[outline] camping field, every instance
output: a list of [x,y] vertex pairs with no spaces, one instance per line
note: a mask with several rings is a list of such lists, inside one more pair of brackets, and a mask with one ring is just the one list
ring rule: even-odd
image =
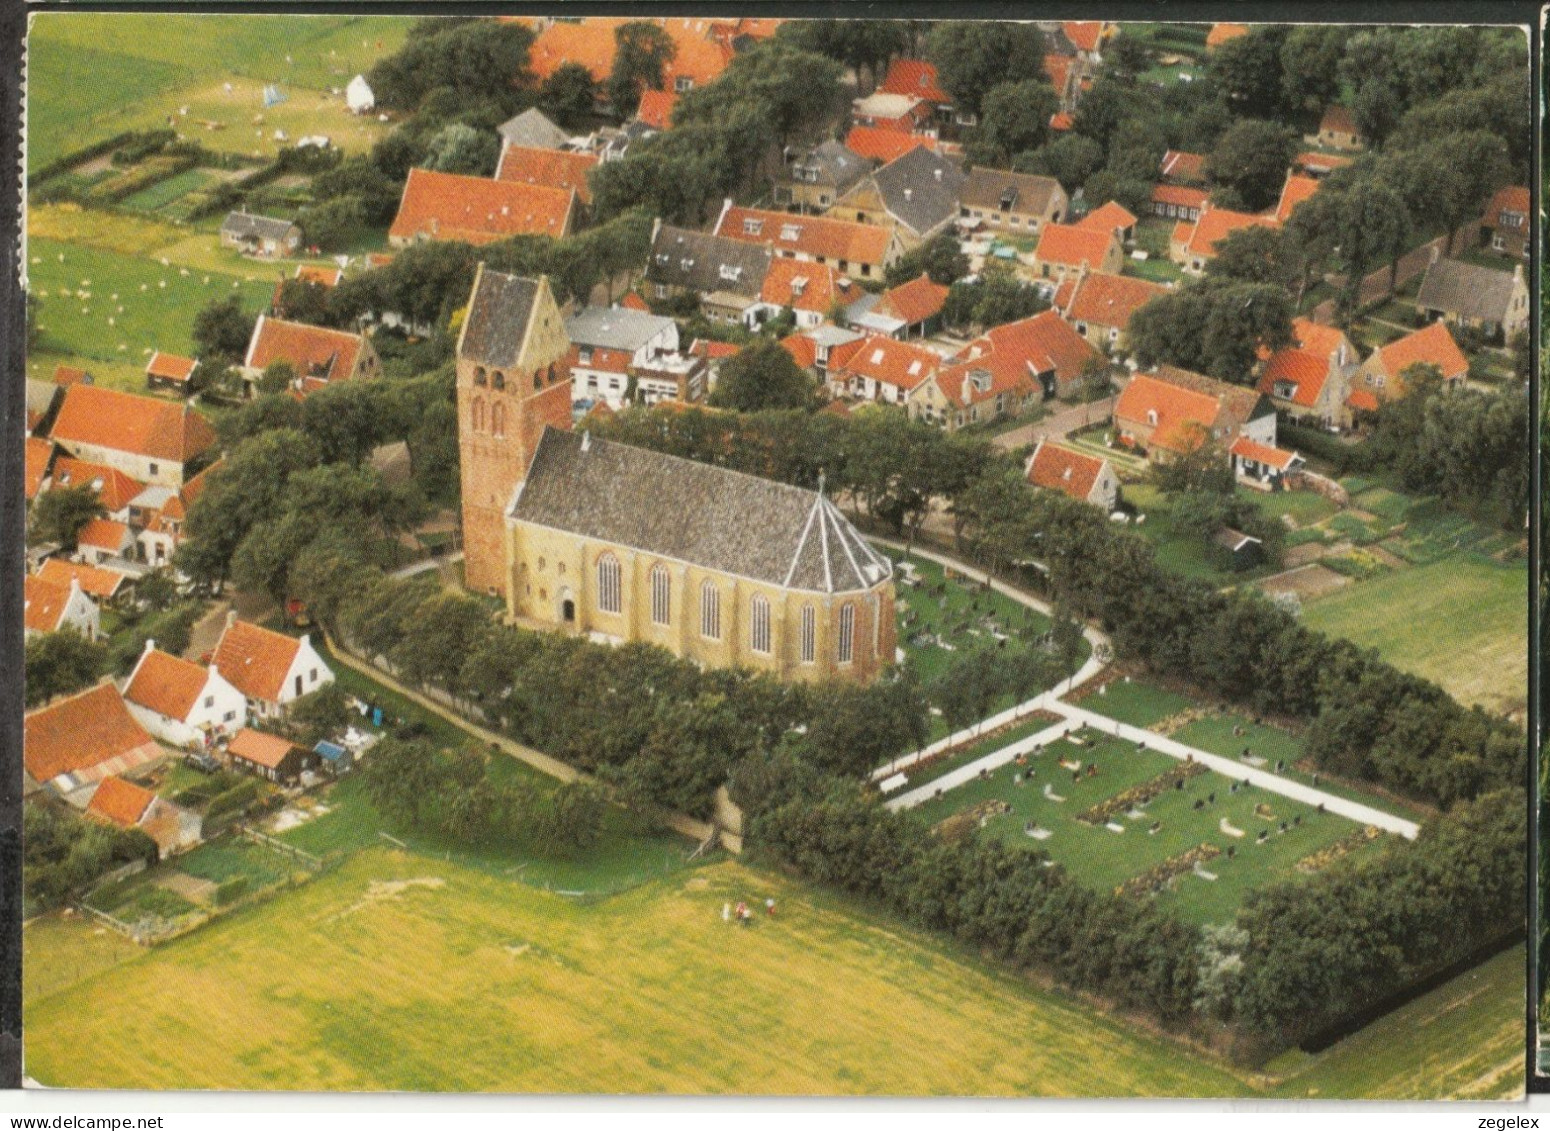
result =
[[[104,970],[100,954],[67,986],[69,959],[59,959],[26,1007],[26,1072],[48,1085],[168,1088],[681,1092],[1045,1095],[1248,1095],[1240,1077],[1067,1001],[996,973],[927,937],[852,910],[793,882],[731,863],[709,865],[595,904],[582,904],[440,860],[374,848],[311,883]],[[27,947],[93,948],[92,927],[45,920],[28,927]],[[776,898],[778,915],[742,930],[720,919],[726,900]]]

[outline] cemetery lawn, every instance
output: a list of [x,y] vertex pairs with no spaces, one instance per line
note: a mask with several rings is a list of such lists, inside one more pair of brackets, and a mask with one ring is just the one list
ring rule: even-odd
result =
[[1189,708],[1194,702],[1184,695],[1132,679],[1111,681],[1102,694],[1095,692],[1080,698],[1079,704],[1082,708],[1134,726],[1150,729],[1160,722]]
[[[375,848],[306,884],[153,949],[94,953],[96,939],[74,922],[29,927],[24,937],[32,989],[25,1013],[27,1073],[46,1085],[80,1087],[673,1093],[1245,1096],[1255,1093],[1238,1075],[1064,998],[1002,974],[939,940],[780,876],[723,861],[596,903],[578,903],[447,861]],[[725,901],[777,899],[778,915],[745,930],[721,922]],[[190,1008],[190,1003],[217,1000],[220,1009]]]
[[[1182,789],[1169,789],[1139,808],[1137,819],[1120,813],[1110,819],[1122,832],[1075,819],[1083,810],[1149,781],[1181,764],[1171,757],[1092,730],[1080,732],[1088,746],[1062,741],[1029,758],[1026,769],[1010,764],[993,771],[990,779],[967,782],[912,810],[931,825],[992,799],[1008,802],[1012,811],[990,817],[982,833],[1050,856],[1081,883],[1106,892],[1201,844],[1213,844],[1223,852],[1202,865],[1216,880],[1185,872],[1157,898],[1160,905],[1193,924],[1230,923],[1246,892],[1276,881],[1297,878],[1296,863],[1361,828],[1355,822],[1259,789],[1232,790],[1232,779],[1209,771],[1186,780]],[[1074,759],[1084,765],[1080,781],[1057,763]],[[1037,840],[1024,830],[1029,822],[1053,835]],[[1032,769],[1032,778],[1020,786],[1013,782],[1018,770]],[[1085,771],[1088,764],[1097,764],[1099,775],[1090,778]],[[1238,838],[1225,831],[1223,822],[1245,834]],[[1044,793],[1045,785],[1062,801],[1053,800]],[[1162,825],[1155,834],[1148,831],[1154,821]],[[1268,805],[1269,819],[1256,811]],[[1264,843],[1257,839],[1261,830],[1269,833]]]

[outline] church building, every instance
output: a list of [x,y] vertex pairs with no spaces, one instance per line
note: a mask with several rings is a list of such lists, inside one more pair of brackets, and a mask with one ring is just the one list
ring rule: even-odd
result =
[[459,342],[457,360],[466,579],[470,588],[504,595],[511,621],[530,628],[587,635],[599,641],[651,643],[707,666],[744,666],[786,679],[871,681],[895,660],[895,599],[891,561],[873,549],[823,492],[805,489],[571,431],[567,385],[564,325],[546,281],[503,275],[480,268]]

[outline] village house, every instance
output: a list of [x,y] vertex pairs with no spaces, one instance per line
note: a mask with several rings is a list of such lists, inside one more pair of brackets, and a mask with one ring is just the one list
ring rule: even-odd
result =
[[66,389],[64,400],[49,435],[65,451],[78,459],[106,465],[142,482],[178,487],[190,476],[201,458],[218,444],[215,431],[204,416],[187,405],[117,391],[93,385],[77,384]]
[[1160,217],[1193,223],[1209,205],[1209,194],[1205,189],[1191,186],[1160,184],[1153,187],[1150,197],[1150,207],[1153,215]]
[[739,207],[727,198],[713,230],[714,234],[769,247],[776,256],[833,265],[844,274],[863,279],[881,279],[884,273],[905,251],[899,234],[892,228],[825,217],[796,216],[785,212]]
[[704,364],[680,351],[678,325],[673,319],[624,308],[585,307],[565,321],[565,332],[571,343],[567,362],[572,379],[572,402],[605,400],[616,411],[633,399],[647,406],[664,400],[697,402],[705,396]]
[[23,763],[26,772],[32,779],[81,808],[87,803],[96,784],[110,775],[121,774],[163,760],[168,754],[133,717],[112,682],[103,682],[86,690],[56,700],[24,715]]
[[[529,51],[529,65],[537,81],[541,83],[567,62],[585,67],[602,92],[605,88],[617,53],[616,28],[632,21],[628,18],[592,16],[578,21],[553,20],[541,26]],[[663,30],[673,44],[673,53],[663,65],[663,78],[665,87],[680,94],[716,80],[735,55],[731,39],[721,31],[721,25],[703,18],[647,18]]]
[[[333,267],[325,267],[313,264],[298,264],[290,281],[298,281],[310,288],[332,289],[345,279],[343,268]],[[287,308],[284,295],[287,280],[281,279],[277,281],[271,297],[268,313],[274,317],[285,318],[290,317],[290,312]]]
[[1080,228],[1111,233],[1122,244],[1133,239],[1138,218],[1118,202],[1110,200],[1101,205],[1076,222],[1073,226]]
[[111,466],[65,456],[60,456],[55,460],[49,488],[89,488],[95,492],[104,509],[106,519],[127,524],[131,518],[131,503],[146,489],[145,485]]
[[1078,390],[1083,379],[1104,366],[1104,357],[1051,309],[1032,317],[996,327],[971,342],[916,391],[909,403],[911,416],[951,431],[967,425],[1019,414],[1033,405],[1056,396],[1069,396]]
[[133,589],[133,582],[129,575],[118,571],[68,561],[62,558],[50,557],[40,564],[35,575],[39,579],[54,586],[68,588],[73,584],[78,585],[90,598],[99,603],[115,603]]
[[1351,163],[1353,157],[1308,151],[1298,154],[1293,160],[1292,167],[1294,171],[1321,181],[1334,171]]
[[648,89],[642,92],[633,120],[654,131],[659,132],[670,129],[672,113],[679,96],[677,91]]
[[1081,452],[1064,444],[1042,439],[1029,459],[1026,468],[1026,477],[1031,484],[1037,487],[1061,492],[1078,501],[1088,503],[1108,513],[1114,510],[1119,500],[1120,484],[1111,464],[1107,459]]
[[1353,390],[1366,394],[1352,406],[1367,411],[1375,411],[1381,402],[1400,398],[1408,392],[1403,373],[1414,365],[1433,365],[1439,370],[1445,387],[1461,386],[1469,374],[1469,362],[1454,340],[1445,323],[1439,320],[1376,349],[1360,366]]
[[52,379],[57,386],[68,387],[77,384],[94,384],[94,378],[92,374],[83,368],[61,364],[56,366]]
[[687,293],[696,295],[708,321],[757,326],[759,297],[774,254],[769,248],[714,234],[666,225],[656,220],[645,277],[651,295],[660,300]]
[[865,334],[829,323],[824,323],[810,329],[797,331],[779,342],[788,352],[799,367],[813,374],[820,383],[827,384],[830,373],[842,369],[866,340]]
[[180,807],[151,791],[116,775],[103,778],[94,790],[84,812],[86,817],[124,829],[137,828],[146,833],[156,843],[159,860],[199,844],[202,834],[202,819],[198,813]]
[[51,440],[39,437],[29,436],[24,440],[24,474],[23,491],[25,500],[29,504],[49,485],[57,448]]
[[645,641],[709,667],[746,667],[785,679],[871,682],[893,662],[895,617],[892,567],[821,493],[657,452],[550,428],[544,431],[507,515],[508,613],[517,624],[615,642]]
[[101,637],[100,610],[96,602],[84,592],[78,580],[72,578],[67,586],[53,583],[35,574],[24,576],[23,635],[28,638],[60,631],[73,631],[94,642]]
[[855,125],[904,133],[921,133],[931,137],[935,135],[936,126],[934,106],[920,98],[907,94],[895,94],[878,90],[869,95],[853,100],[851,118]]
[[1205,170],[1205,155],[1196,153],[1171,149],[1166,151],[1159,165],[1159,177],[1163,183],[1172,185],[1203,186],[1207,181]]
[[398,249],[425,240],[458,241],[478,246],[519,235],[547,235],[557,239],[571,234],[577,222],[578,198],[576,191],[520,181],[501,180],[414,168],[409,172],[398,211],[389,230],[389,244]]
[[1181,267],[1185,273],[1193,275],[1203,274],[1207,261],[1215,257],[1218,244],[1233,232],[1256,226],[1277,226],[1274,217],[1206,206],[1193,223],[1183,222],[1176,224],[1170,240],[1170,259]]
[[1051,223],[1043,226],[1033,257],[1033,269],[1042,278],[1057,283],[1083,272],[1116,275],[1122,272],[1124,259],[1122,246],[1111,231],[1064,224]]
[[1248,485],[1271,491],[1282,489],[1288,477],[1305,467],[1305,460],[1297,453],[1266,444],[1246,436],[1238,436],[1227,450],[1237,480]]
[[1170,290],[1167,286],[1134,277],[1080,270],[1073,276],[1068,276],[1056,293],[1053,305],[1058,314],[1092,345],[1111,353],[1123,351],[1129,347],[1128,333],[1130,321],[1135,312]]
[[216,663],[207,668],[156,649],[154,640],[148,640],[123,688],[123,698],[138,722],[162,743],[185,749],[207,749],[217,741],[230,736],[247,724],[247,702],[243,693],[221,676]]
[[929,62],[917,59],[896,58],[891,60],[884,78],[878,89],[882,93],[915,98],[929,105],[937,127],[977,125],[977,117],[971,113],[958,113],[949,95],[941,87],[935,66]]
[[886,164],[916,148],[937,149],[937,139],[920,134],[905,133],[894,129],[862,126],[852,126],[844,140],[845,147],[865,160]]
[[914,279],[879,294],[863,293],[846,308],[844,320],[850,327],[870,334],[881,334],[902,340],[932,336],[941,328],[941,316],[950,288],[932,281],[927,274],[923,273]]
[[295,373],[292,389],[304,396],[330,384],[345,380],[374,378],[381,374],[380,358],[365,334],[333,329],[260,315],[239,371],[251,396],[269,366],[279,362],[287,363]]
[[1249,25],[1237,23],[1214,23],[1208,33],[1205,42],[1207,52],[1212,52],[1224,44],[1234,39],[1247,35],[1250,30]]
[[1512,273],[1441,257],[1434,247],[1432,261],[1423,278],[1415,302],[1417,314],[1429,321],[1442,320],[1453,326],[1477,330],[1496,344],[1506,344],[1527,331],[1529,316],[1529,294],[1523,263],[1516,264]]
[[860,400],[904,406],[915,391],[932,378],[946,362],[936,351],[883,336],[870,336],[860,343],[857,349],[849,353],[843,365],[827,373],[827,385],[832,395]]
[[1346,405],[1359,356],[1347,336],[1337,327],[1319,324],[1305,318],[1296,318],[1292,325],[1294,344],[1273,353],[1267,358],[1257,383],[1258,392],[1270,398],[1274,407],[1292,420],[1324,427],[1347,427],[1350,421]]
[[311,769],[318,763],[316,755],[279,736],[249,728],[238,730],[227,745],[226,752],[233,770],[249,773],[280,785],[293,784],[304,771]]
[[1318,189],[1321,182],[1316,178],[1289,172],[1283,186],[1274,214],[1277,225],[1285,224],[1290,218],[1297,207],[1312,196]]
[[221,246],[235,250],[244,255],[260,258],[280,258],[294,256],[301,246],[302,232],[298,225],[290,221],[251,214],[240,210],[228,214],[220,228],[219,239]]
[[771,263],[760,292],[758,305],[749,311],[757,325],[787,310],[791,311],[799,328],[811,328],[829,320],[830,313],[838,307],[847,308],[866,294],[853,281],[830,266],[787,259],[775,259]]
[[1038,233],[1044,225],[1058,223],[1069,209],[1069,199],[1057,180],[1051,177],[997,170],[979,166],[970,171],[959,192],[959,217],[998,231]]
[[160,389],[175,392],[184,397],[189,396],[193,389],[193,375],[199,363],[196,359],[155,351],[146,367],[147,387],[153,390]]
[[740,353],[742,347],[734,343],[697,338],[690,345],[688,352],[691,356],[704,360],[706,368],[706,386],[708,391],[713,391],[716,386],[722,362]]
[[928,149],[916,148],[865,176],[838,199],[827,215],[837,218],[892,227],[906,250],[916,247],[948,227],[958,215],[960,192],[966,177],[957,164]]
[[1486,209],[1481,221],[1481,237],[1491,249],[1505,255],[1527,259],[1531,245],[1529,220],[1531,208],[1530,194],[1526,186],[1504,186],[1494,194]]
[[595,154],[540,147],[506,145],[502,148],[495,176],[496,181],[533,185],[574,192],[582,205],[591,205],[592,196],[587,174],[600,163]]
[[872,162],[849,150],[841,141],[829,140],[815,146],[787,149],[783,174],[774,180],[772,187],[773,200],[776,205],[804,212],[821,212],[827,210],[843,194],[868,174]]
[[334,675],[312,646],[307,634],[294,638],[238,619],[234,610],[228,613],[226,626],[213,651],[210,666],[247,698],[249,718],[272,719],[282,716],[289,703],[334,681]]
[[1317,134],[1311,139],[1312,143],[1322,147],[1345,151],[1359,151],[1367,146],[1350,108],[1337,104],[1332,104],[1326,108],[1319,124]]
[[497,129],[503,146],[545,149],[562,149],[570,144],[570,136],[537,108],[531,108],[502,123]]
[[1056,94],[1060,111],[1068,114],[1074,111],[1082,93],[1082,87],[1087,69],[1074,55],[1053,52],[1043,55],[1043,70]]
[[1254,390],[1162,364],[1149,372],[1135,374],[1115,402],[1114,427],[1121,445],[1144,452],[1152,462],[1165,462],[1212,442],[1226,451],[1239,436],[1273,448],[1276,440],[1276,412],[1269,399]]
[[132,561],[136,542],[133,532],[127,523],[97,517],[85,523],[77,533],[76,557],[80,561],[89,565],[100,566],[107,563]]

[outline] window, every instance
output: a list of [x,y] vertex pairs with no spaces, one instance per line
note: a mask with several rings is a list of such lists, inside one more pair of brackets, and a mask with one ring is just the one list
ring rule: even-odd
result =
[[750,647],[753,652],[768,655],[771,651],[770,603],[763,595],[755,594],[751,602]]
[[659,283],[655,285],[655,296],[659,299],[664,299],[668,297],[668,289],[666,285]]
[[232,722],[236,716],[236,712],[232,711],[224,712],[223,718],[223,722]]
[[505,429],[505,404],[496,402],[491,411],[492,433],[497,437],[503,437]]
[[484,367],[476,367],[474,373],[473,382],[475,386],[484,387],[487,383],[487,376]]
[[309,675],[309,683],[315,683],[318,681],[318,672],[316,668],[310,670]]
[[713,581],[707,580],[701,586],[701,635],[708,639],[717,640],[721,639],[719,610],[720,602],[720,594]]
[[153,462],[148,462],[148,474],[153,477],[159,473],[159,468],[157,463]]
[[743,221],[743,230],[745,235],[759,235],[762,230],[762,220],[758,219],[748,218]]
[[483,400],[476,398],[473,402],[471,409],[471,418],[472,430],[476,432],[484,431],[485,425],[485,405]]
[[676,76],[674,80],[674,88],[677,93],[685,93],[693,87],[693,81],[692,77],[686,76]]
[[660,564],[653,567],[650,575],[651,585],[651,613],[653,623],[660,626],[669,625],[671,613],[670,578],[666,567]]
[[1501,251],[1505,250],[1505,243],[1503,238],[1499,233],[1492,238],[1492,246],[1494,250]]
[[617,614],[621,611],[621,570],[619,561],[611,554],[604,554],[597,561],[598,591],[597,605],[601,612]]
[[204,703],[205,708],[209,709],[214,706],[214,696],[206,696]]
[[802,608],[800,620],[800,659],[802,663],[809,664],[814,663],[816,658],[816,615],[813,606],[807,605]]
[[1156,427],[1158,421],[1158,413],[1153,409],[1147,411],[1146,416],[1148,425]]
[[495,390],[500,391],[505,390],[506,379],[503,371],[497,371],[493,374],[492,381],[492,385]]
[[839,635],[837,651],[837,659],[840,664],[847,664],[852,662],[853,654],[855,619],[855,612],[853,604],[847,604],[841,607],[839,625]]
[[592,364],[593,358],[593,350],[589,347],[579,347],[578,352],[578,362],[583,365],[588,365]]

